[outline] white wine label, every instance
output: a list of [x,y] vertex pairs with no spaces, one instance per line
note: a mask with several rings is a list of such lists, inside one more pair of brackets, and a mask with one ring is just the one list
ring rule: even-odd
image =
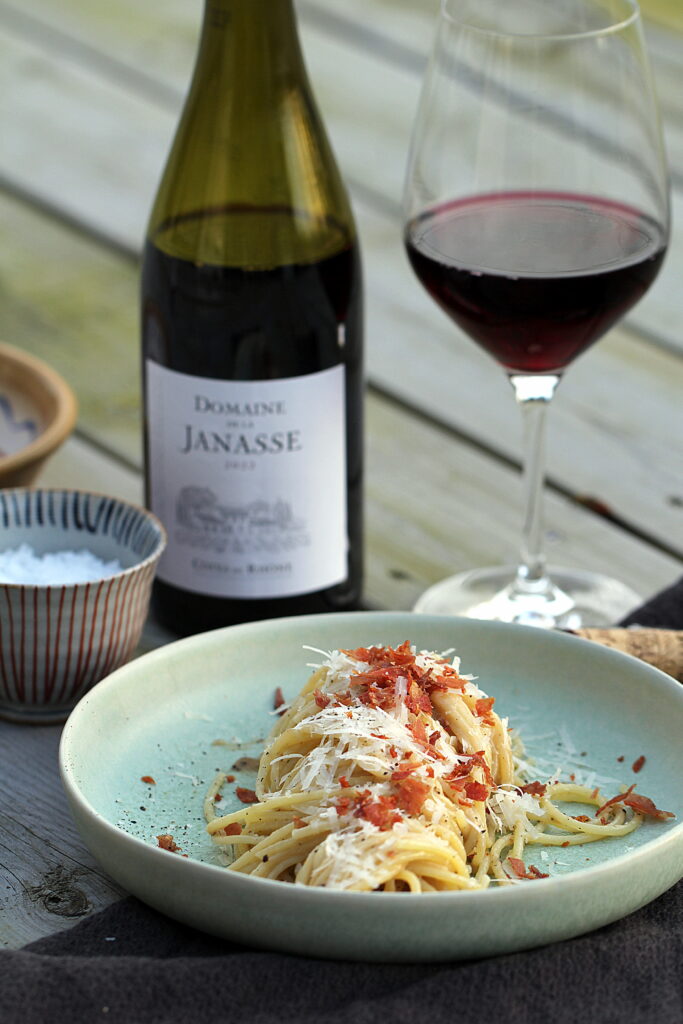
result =
[[168,529],[168,545],[158,569],[159,579],[197,593],[234,598],[285,597],[319,590],[343,581],[347,575],[346,454],[345,431],[345,372],[342,366],[300,377],[260,381],[227,381],[181,374],[146,360],[150,507]]

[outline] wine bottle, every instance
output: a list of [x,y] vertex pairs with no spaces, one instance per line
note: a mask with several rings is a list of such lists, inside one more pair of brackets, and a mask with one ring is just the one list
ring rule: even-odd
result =
[[352,212],[307,79],[291,0],[207,0],[193,78],[150,218],[142,266],[142,332],[146,502],[167,526],[168,544],[155,585],[154,608],[162,623],[185,635],[237,622],[300,613],[351,609],[359,605],[362,569],[362,292],[360,258]]

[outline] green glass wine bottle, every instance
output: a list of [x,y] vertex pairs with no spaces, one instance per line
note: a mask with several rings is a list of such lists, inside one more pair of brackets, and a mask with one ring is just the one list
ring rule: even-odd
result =
[[353,609],[360,601],[362,569],[362,289],[359,251],[351,208],[312,95],[301,52],[292,0],[207,0],[194,75],[149,222],[142,269],[142,328],[146,501],[167,527],[169,540],[156,580],[154,606],[161,621],[177,632],[187,634],[237,622],[290,614]]

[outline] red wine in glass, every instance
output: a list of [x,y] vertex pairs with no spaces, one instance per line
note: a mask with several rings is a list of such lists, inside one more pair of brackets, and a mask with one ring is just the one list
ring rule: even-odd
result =
[[[494,0],[441,0],[434,42],[414,123],[403,198],[405,242],[416,276],[446,313],[506,371],[523,424],[522,461],[523,516],[518,564],[473,568],[436,582],[418,598],[415,611],[506,621],[547,628],[612,625],[639,604],[639,595],[622,582],[596,570],[546,566],[542,504],[546,414],[565,369],[634,306],[652,284],[663,261],[669,234],[670,202],[666,155],[637,0],[514,0],[514,4]],[[618,382],[610,378],[603,385],[618,389]]]
[[665,254],[667,233],[662,226],[633,207],[595,197],[569,193],[524,191],[482,195],[437,205],[409,221],[404,241],[414,272],[431,295],[458,325],[511,373],[521,374],[557,374],[600,337],[642,297],[658,273]]

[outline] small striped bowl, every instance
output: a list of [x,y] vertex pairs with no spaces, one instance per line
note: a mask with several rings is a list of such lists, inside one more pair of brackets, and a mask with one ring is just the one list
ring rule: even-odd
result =
[[92,582],[57,585],[0,583],[0,717],[16,721],[42,723],[64,720],[83,693],[131,657],[136,648],[148,611],[153,576],[166,542],[165,530],[157,518],[146,510],[111,497],[78,491],[17,489],[0,491],[0,550],[14,549],[23,543],[30,545],[36,554],[87,549],[103,561],[119,560],[122,571]]

